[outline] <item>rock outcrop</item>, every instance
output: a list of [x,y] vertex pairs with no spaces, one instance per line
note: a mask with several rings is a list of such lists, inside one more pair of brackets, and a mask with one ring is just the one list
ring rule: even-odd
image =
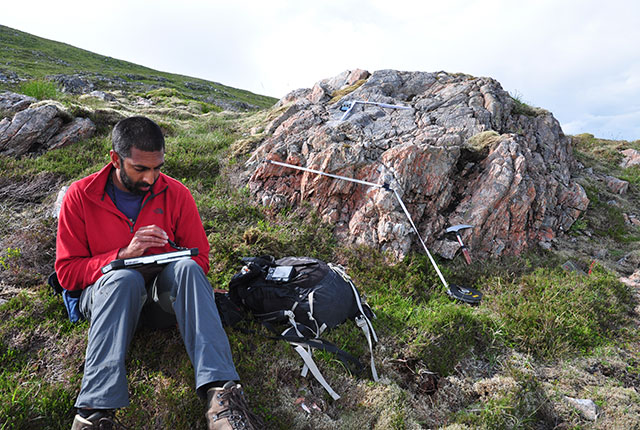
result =
[[67,112],[61,104],[53,101],[48,101],[33,103],[34,99],[14,93],[5,92],[0,94],[0,106],[7,106],[4,112],[17,112],[11,118],[5,117],[0,122],[0,153],[15,156],[21,156],[29,152],[45,151],[57,148],[91,137],[95,133],[96,127],[89,118],[74,117]]
[[[443,236],[444,229],[453,224],[470,224],[475,227],[462,233],[465,244],[477,255],[518,254],[534,243],[548,244],[557,235],[569,228],[589,203],[585,191],[570,175],[574,161],[569,138],[564,135],[557,120],[547,111],[527,106],[512,98],[495,80],[458,74],[411,72],[384,70],[371,73],[357,69],[316,83],[313,88],[297,90],[285,96],[275,107],[280,113],[265,129],[268,135],[246,164],[251,168],[250,189],[266,205],[296,204],[306,200],[317,208],[324,218],[335,225],[337,235],[345,241],[373,245],[401,257],[408,252],[417,239],[393,194],[387,191],[264,163],[267,158],[381,184],[387,183],[400,194],[427,244],[443,256],[452,258],[459,247],[455,239]],[[357,104],[343,121],[342,105],[356,100],[406,106],[411,109],[396,109],[369,104]]]
[[625,157],[621,163],[620,162],[620,167],[625,168],[636,166],[640,166],[640,151],[633,149],[627,149],[622,151],[622,153]]

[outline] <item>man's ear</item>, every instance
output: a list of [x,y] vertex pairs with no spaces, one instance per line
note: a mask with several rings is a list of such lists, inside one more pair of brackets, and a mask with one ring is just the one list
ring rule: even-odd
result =
[[115,151],[111,150],[110,151],[110,159],[112,164],[116,169],[120,169],[121,168],[120,163],[121,165],[121,160],[119,156]]

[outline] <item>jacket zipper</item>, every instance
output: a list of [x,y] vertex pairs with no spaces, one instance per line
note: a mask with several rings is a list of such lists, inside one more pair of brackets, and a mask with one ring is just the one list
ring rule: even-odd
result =
[[140,216],[140,214],[148,202],[159,195],[165,192],[168,187],[167,185],[166,187],[156,194],[151,193],[149,197],[143,201],[139,211],[138,216],[134,222],[132,223],[130,219],[127,218],[127,222],[129,223],[130,231],[131,234],[133,234],[135,225]]

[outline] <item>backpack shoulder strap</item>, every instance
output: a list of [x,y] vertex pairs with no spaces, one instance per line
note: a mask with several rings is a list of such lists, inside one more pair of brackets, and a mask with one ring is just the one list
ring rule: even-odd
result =
[[360,313],[355,319],[356,325],[361,328],[367,340],[370,352],[370,365],[373,379],[377,382],[379,379],[375,365],[373,355],[373,345],[378,342],[378,338],[371,322],[364,309],[365,305],[370,312],[372,316],[375,317],[375,315],[367,305],[362,303],[360,295],[351,279],[341,266],[336,265],[329,263],[329,267],[336,273],[342,277],[351,287]]

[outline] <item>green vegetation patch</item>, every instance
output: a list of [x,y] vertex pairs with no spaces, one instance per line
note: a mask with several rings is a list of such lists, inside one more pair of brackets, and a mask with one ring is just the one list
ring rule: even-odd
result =
[[531,273],[507,282],[501,277],[488,278],[482,282],[486,290],[485,305],[500,316],[505,332],[506,341],[518,350],[526,352],[545,359],[557,358],[577,353],[587,353],[594,348],[615,341],[629,320],[633,307],[633,296],[629,289],[618,280],[614,274],[597,265],[589,276],[585,276],[557,268],[552,269],[538,268]]
[[536,117],[548,113],[548,111],[538,107],[534,107],[525,102],[520,94],[516,92],[515,94],[511,95],[511,97],[514,102],[513,113],[517,115],[523,115],[531,117]]
[[572,137],[572,141],[574,148],[578,153],[578,155],[586,156],[607,164],[609,168],[614,168],[622,161],[623,157],[621,151],[629,147],[628,142],[602,139],[596,138],[593,134],[584,133]]
[[68,427],[73,416],[72,407],[82,374],[77,371],[83,356],[84,348],[77,335],[86,329],[86,324],[72,325],[67,319],[60,297],[51,296],[45,287],[22,293],[0,306],[0,318],[3,322],[0,326],[0,429],[56,429]]
[[109,150],[112,146],[107,136],[97,136],[88,140],[47,152],[40,157],[25,157],[18,159],[11,157],[0,155],[0,169],[5,177],[35,175],[41,172],[49,172],[59,176],[63,179],[76,179],[98,170],[109,162]]
[[629,182],[631,186],[637,188],[635,189],[640,189],[640,166],[636,166],[629,167],[622,172],[619,176],[620,179],[624,180]]
[[39,100],[50,99],[56,99],[59,95],[59,91],[56,84],[52,82],[42,79],[37,79],[22,83],[19,87],[20,93],[33,97]]

